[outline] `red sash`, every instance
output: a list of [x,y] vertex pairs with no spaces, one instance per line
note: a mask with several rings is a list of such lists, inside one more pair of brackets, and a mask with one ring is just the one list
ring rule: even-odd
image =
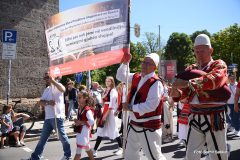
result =
[[103,99],[104,107],[103,112],[101,116],[97,125],[98,127],[103,128],[104,126],[105,121],[103,121],[103,118],[106,114],[109,109],[110,95],[111,90],[110,89],[106,97],[104,98]]
[[185,124],[187,125],[188,123],[188,117],[190,113],[190,108],[189,104],[184,104],[183,108],[182,109],[178,118],[178,123]]

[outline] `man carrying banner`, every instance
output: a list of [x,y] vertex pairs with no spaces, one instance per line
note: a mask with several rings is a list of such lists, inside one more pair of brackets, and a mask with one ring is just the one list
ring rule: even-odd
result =
[[131,112],[129,114],[130,118],[127,137],[126,148],[124,158],[127,160],[135,160],[140,159],[139,150],[142,148],[144,152],[148,159],[161,160],[167,159],[162,155],[161,148],[162,131],[161,126],[162,99],[163,93],[163,87],[162,83],[154,72],[157,68],[159,61],[159,57],[156,53],[152,53],[147,55],[142,63],[141,73],[128,73],[128,77],[127,76],[127,66],[131,59],[131,54],[124,60],[122,65],[118,69],[116,77],[119,80],[126,83],[128,78],[128,82],[132,85],[130,92],[130,96],[128,102],[123,103],[123,109]]
[[40,139],[34,151],[31,156],[32,157],[27,160],[40,160],[46,143],[54,128],[56,131],[56,127],[57,125],[58,135],[59,133],[59,138],[62,144],[64,153],[64,157],[60,160],[70,160],[71,158],[71,152],[69,140],[65,132],[64,127],[64,98],[63,94],[65,91],[65,87],[60,83],[55,80],[47,73],[46,73],[44,77],[45,82],[47,87],[45,89],[43,93],[40,101],[40,105],[45,107],[45,119]]
[[[229,98],[228,93],[230,91],[225,90],[222,92],[221,88],[226,86],[227,76],[227,67],[224,61],[220,60],[213,60],[212,57],[213,49],[211,46],[210,40],[208,36],[204,34],[201,34],[196,37],[194,44],[194,52],[197,62],[197,63],[192,65],[187,68],[185,72],[179,74],[185,75],[173,82],[172,96],[176,98],[177,97],[181,99],[188,98],[190,106],[189,129],[187,139],[187,143],[186,160],[200,160],[202,152],[209,154],[209,158],[212,160],[226,160],[228,159],[226,139],[225,118],[225,104],[228,98]],[[206,73],[199,76],[200,77],[191,78],[188,80],[183,80],[184,77],[189,77],[191,73],[196,75],[203,72]],[[203,147],[206,142],[208,151],[202,151]],[[178,73],[177,77],[180,77]]]

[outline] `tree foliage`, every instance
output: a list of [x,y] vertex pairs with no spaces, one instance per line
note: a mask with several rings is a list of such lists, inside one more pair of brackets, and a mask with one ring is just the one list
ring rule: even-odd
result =
[[143,44],[138,42],[137,44],[131,43],[130,47],[131,45],[130,51],[132,55],[132,59],[130,65],[130,71],[134,73],[136,72],[140,72],[141,70],[141,63],[143,60],[146,54],[146,49],[143,45]]
[[185,67],[194,62],[194,57],[192,51],[192,42],[190,38],[187,34],[174,32],[170,36],[165,47],[165,51],[164,55],[167,60],[177,60],[177,71],[179,72],[184,70],[185,68]]
[[213,58],[216,59],[220,59],[224,60],[229,66],[232,63],[237,63],[238,65],[238,69],[240,66],[240,27],[238,24],[234,24],[227,28],[214,34],[213,35],[211,41],[212,39],[212,45],[214,49]]
[[191,40],[194,45],[195,38],[200,34],[205,34],[209,36],[210,38],[211,36],[210,32],[209,32],[205,29],[206,30],[196,31],[190,35]]
[[146,41],[143,41],[142,43],[145,48],[147,53],[156,53],[159,49],[159,38],[155,33],[151,32],[147,32],[145,33]]
[[[141,62],[144,57],[146,53],[146,50],[142,44],[140,43],[135,44],[131,42],[130,45],[130,52],[132,55],[132,59],[130,64],[130,68],[131,72],[139,72],[141,69]],[[107,76],[113,76],[115,79],[116,84],[118,84],[117,80],[116,79],[116,74],[117,70],[120,65],[121,64],[117,64],[94,70],[91,71],[91,80],[99,82],[100,84],[104,86],[105,84],[105,80]],[[86,73],[83,73],[84,76],[82,84],[86,85]],[[70,75],[66,77],[73,79],[74,75]]]

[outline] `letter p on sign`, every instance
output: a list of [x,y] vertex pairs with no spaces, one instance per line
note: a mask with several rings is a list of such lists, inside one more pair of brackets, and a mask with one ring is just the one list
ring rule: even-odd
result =
[[3,36],[2,38],[3,42],[4,43],[16,43],[17,37],[17,31],[13,30],[3,30],[3,35],[2,33]]

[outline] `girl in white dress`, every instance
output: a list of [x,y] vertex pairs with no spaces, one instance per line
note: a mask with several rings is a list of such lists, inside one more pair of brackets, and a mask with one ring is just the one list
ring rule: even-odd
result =
[[80,160],[81,156],[82,150],[85,150],[88,155],[90,160],[94,160],[93,153],[91,149],[90,148],[91,127],[94,123],[94,115],[93,117],[94,109],[94,100],[90,95],[89,93],[83,90],[84,91],[80,91],[78,95],[78,101],[79,105],[78,110],[78,114],[77,119],[74,119],[75,124],[74,125],[74,131],[77,132],[76,140],[77,145],[76,154],[74,158],[74,160]]
[[106,87],[107,87],[102,98],[104,98],[103,99],[104,108],[102,116],[99,121],[97,131],[97,138],[95,146],[93,151],[95,157],[97,154],[97,152],[96,152],[101,142],[103,137],[107,137],[110,139],[116,139],[118,143],[119,147],[119,148],[115,154],[118,155],[122,154],[122,142],[119,133],[116,121],[117,121],[117,117],[113,114],[117,111],[118,105],[118,93],[116,89],[115,90],[115,85],[114,78],[110,76],[108,76],[105,81]]

